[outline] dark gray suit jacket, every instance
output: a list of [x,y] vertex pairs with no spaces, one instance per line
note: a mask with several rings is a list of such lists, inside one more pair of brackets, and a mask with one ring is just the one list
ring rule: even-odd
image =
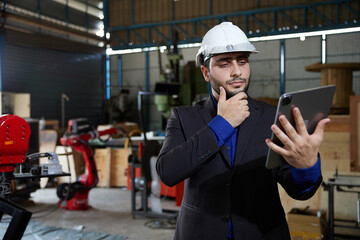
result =
[[290,239],[288,228],[278,192],[277,181],[281,184],[290,196],[296,199],[308,199],[314,194],[322,181],[322,176],[312,189],[304,194],[296,188],[292,181],[289,164],[272,170],[265,169],[265,164],[268,148],[264,140],[272,135],[270,127],[274,121],[275,108],[265,103],[253,100],[248,96],[248,104],[250,111],[250,116],[239,126],[234,164],[231,169],[226,146],[219,147],[208,124],[216,115],[215,105],[210,97],[194,106],[175,107],[168,121],[165,140],[157,161],[157,171],[161,179],[166,185],[171,186],[185,180],[184,196],[178,218],[175,236],[175,240],[213,240],[226,239],[230,217],[232,222],[234,239],[248,240],[265,239]]

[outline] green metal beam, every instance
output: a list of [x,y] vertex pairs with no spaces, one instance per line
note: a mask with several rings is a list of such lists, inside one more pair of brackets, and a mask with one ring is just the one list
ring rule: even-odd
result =
[[[176,29],[182,34],[181,43],[192,43],[201,41],[202,36],[199,36],[199,27],[205,29],[206,31],[210,28],[207,22],[213,20],[220,22],[227,20],[233,21],[238,20],[245,22],[245,26],[241,26],[249,37],[255,37],[273,35],[288,33],[296,33],[350,27],[360,26],[360,9],[348,5],[357,1],[353,0],[334,0],[331,1],[289,6],[259,9],[223,14],[209,15],[188,19],[174,20],[174,4],[171,5],[171,21],[140,24],[133,24],[126,26],[115,26],[107,28],[112,34],[123,32],[127,32],[128,39],[124,45],[124,41],[111,43],[112,49],[125,49],[143,47],[149,47],[158,45],[150,37],[146,40],[138,37],[134,30],[147,29],[148,33],[154,32],[156,34],[151,37],[160,36],[161,41],[168,45],[172,43],[172,30]],[[324,7],[335,7],[335,13],[333,17],[326,16],[323,12]],[[347,21],[340,22],[339,13],[344,9],[349,12],[347,17]],[[300,19],[296,20],[289,15],[295,10],[302,14]],[[268,16],[271,12],[273,17],[272,21],[265,22],[263,16]],[[314,21],[321,22],[321,24],[313,24],[309,22],[309,16],[315,17]],[[285,20],[286,26],[279,26],[280,18]],[[169,30],[161,31],[156,27],[167,26]],[[130,38],[130,32],[134,32],[135,38]],[[212,4],[212,0],[209,0],[209,11]],[[185,27],[186,25],[191,26],[188,31]],[[352,6],[359,6],[358,4]]]

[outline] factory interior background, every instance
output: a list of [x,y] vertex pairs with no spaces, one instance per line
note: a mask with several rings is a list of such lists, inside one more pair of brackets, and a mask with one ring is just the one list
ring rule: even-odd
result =
[[[226,1],[214,0],[16,0],[0,0],[0,107],[3,122],[5,114],[12,114],[26,120],[31,128],[28,155],[26,162],[11,162],[15,178],[7,181],[8,169],[1,179],[2,218],[0,229],[4,239],[31,239],[35,231],[40,239],[87,239],[173,239],[176,215],[181,205],[183,183],[170,188],[159,182],[159,195],[153,194],[146,175],[151,175],[156,180],[151,163],[145,167],[134,159],[141,159],[139,152],[148,140],[162,141],[167,120],[173,107],[180,105],[191,105],[209,96],[210,86],[204,81],[200,68],[195,65],[195,58],[203,36],[210,28],[223,21],[230,21],[239,26],[260,53],[250,55],[251,79],[248,94],[253,98],[277,105],[279,96],[284,93],[335,84],[336,91],[330,114],[331,123],[326,126],[323,143],[320,148],[323,183],[313,198],[306,201],[294,201],[280,188],[281,200],[286,213],[292,239],[328,239],[330,228],[335,233],[333,239],[360,239],[360,79],[360,1],[354,0],[273,0]],[[71,200],[84,175],[89,186],[85,193],[79,197],[85,202],[78,206]],[[339,176],[351,176],[350,184],[335,186],[331,182]],[[9,206],[21,212],[20,224],[10,220],[19,218],[7,210]],[[329,209],[332,205],[334,213],[330,217],[335,219],[335,225],[329,225]],[[41,166],[47,166],[49,171],[55,170],[54,175],[42,172]],[[68,132],[77,137],[70,145]],[[96,166],[88,162],[92,152]],[[6,234],[13,234],[19,238],[5,238]],[[11,224],[16,225],[17,232],[11,229]],[[91,132],[98,132],[100,136],[93,136]],[[50,230],[55,235],[46,235]],[[7,154],[0,149],[0,155]]]

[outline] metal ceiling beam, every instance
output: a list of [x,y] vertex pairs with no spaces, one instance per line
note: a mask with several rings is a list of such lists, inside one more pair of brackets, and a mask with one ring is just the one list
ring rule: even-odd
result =
[[[360,9],[353,9],[348,4],[357,1],[353,0],[332,0],[334,1],[321,2],[299,5],[259,9],[223,14],[205,16],[188,19],[175,20],[164,22],[160,22],[140,24],[134,24],[126,26],[117,26],[104,28],[106,32],[110,32],[111,36],[115,33],[118,35],[125,32],[128,37],[128,41],[122,41],[118,43],[110,43],[113,50],[149,47],[157,46],[160,43],[155,43],[150,39],[144,39],[138,42],[139,38],[131,38],[131,33],[136,30],[147,29],[147,32],[154,33],[164,40],[166,45],[171,45],[171,29],[178,29],[183,36],[186,36],[185,40],[180,40],[178,44],[200,42],[202,37],[198,35],[198,26],[202,27],[208,30],[209,28],[205,23],[206,21],[213,20],[220,22],[226,19],[233,18],[237,18],[244,19],[245,25],[244,29],[248,37],[254,37],[283,34],[288,33],[296,33],[332,29],[348,27],[360,26]],[[330,18],[323,13],[319,7],[325,7],[327,6],[336,7],[336,14]],[[338,22],[340,9],[346,9],[349,13],[349,21],[345,23]],[[302,18],[298,21],[289,16],[288,12],[294,10],[303,11]],[[261,15],[273,13],[273,22],[271,27],[261,19]],[[313,27],[308,18],[309,14],[324,23]],[[162,26],[168,27],[168,36],[163,32],[161,32],[155,28]],[[279,26],[279,16],[288,22],[287,26]],[[192,32],[185,31],[182,24],[187,24],[191,25]],[[249,19],[255,20],[251,23]],[[252,24],[256,23],[257,28]]]
[[[70,35],[79,38],[95,41],[95,42],[99,42],[104,41],[104,39],[93,34],[87,32],[83,32],[71,29],[67,27],[62,27],[55,24],[47,23],[43,21],[38,21],[38,20],[10,13],[6,13],[6,22],[13,22],[23,26],[25,25],[33,27],[51,31],[65,36]],[[10,27],[9,28],[13,29],[11,25],[5,23],[4,26],[6,28]],[[23,31],[27,31],[31,32],[30,30],[25,30]]]
[[[3,0],[0,4],[2,12],[1,19],[1,27],[29,33],[36,32],[41,32],[44,30],[57,34],[59,36],[64,36],[64,38],[82,42],[83,41],[90,44],[95,45],[105,41],[104,37],[97,36],[93,30],[89,31],[88,22],[86,26],[80,26],[73,24],[69,23],[67,16],[65,22],[60,20],[48,17],[42,14],[40,10],[40,0],[37,1],[37,12],[34,12],[11,5],[7,4],[5,0]],[[82,3],[86,11],[87,5]],[[61,2],[60,0],[55,2]],[[71,3],[74,4],[73,0]],[[65,12],[68,14],[68,11]]]
[[85,2],[79,1],[58,0],[57,0],[51,0],[53,1],[67,6],[77,10],[81,12],[85,12],[93,16],[98,18],[103,14],[102,9],[97,6],[94,5],[89,3],[86,0]]

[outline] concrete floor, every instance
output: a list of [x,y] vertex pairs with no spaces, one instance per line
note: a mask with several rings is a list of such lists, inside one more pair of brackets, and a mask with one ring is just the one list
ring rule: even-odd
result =
[[[132,217],[131,210],[130,191],[119,188],[95,188],[90,191],[89,198],[90,209],[83,211],[71,211],[62,209],[57,207],[58,199],[55,188],[47,188],[45,189],[40,189],[32,193],[30,200],[23,207],[32,212],[32,220],[42,221],[46,225],[67,228],[81,229],[85,231],[105,233],[116,235],[127,236],[129,240],[166,240],[173,239],[174,231],[174,224],[166,224],[160,226],[172,228],[170,229],[158,228],[154,229],[144,225],[154,223],[154,219],[141,216]],[[178,210],[174,200],[166,198],[162,200],[162,208]]]
[[[55,188],[48,188],[44,189],[39,189],[31,194],[30,200],[18,205],[20,205],[33,213],[31,220],[42,221],[44,225],[93,232],[103,233],[120,236],[126,236],[128,240],[169,240],[173,239],[175,222],[168,223],[162,219],[160,221],[154,221],[156,219],[137,216],[133,218],[131,211],[130,191],[120,188],[95,188],[90,191],[89,198],[90,209],[83,211],[71,211],[62,209],[57,206],[58,199]],[[162,208],[166,209],[179,210],[175,203],[175,200],[167,198],[161,200]],[[153,225],[164,223],[163,228],[152,228],[147,226]],[[360,237],[346,238],[347,240],[360,239]],[[342,240],[343,238],[337,237],[336,240]],[[139,195],[136,200],[140,200]]]

